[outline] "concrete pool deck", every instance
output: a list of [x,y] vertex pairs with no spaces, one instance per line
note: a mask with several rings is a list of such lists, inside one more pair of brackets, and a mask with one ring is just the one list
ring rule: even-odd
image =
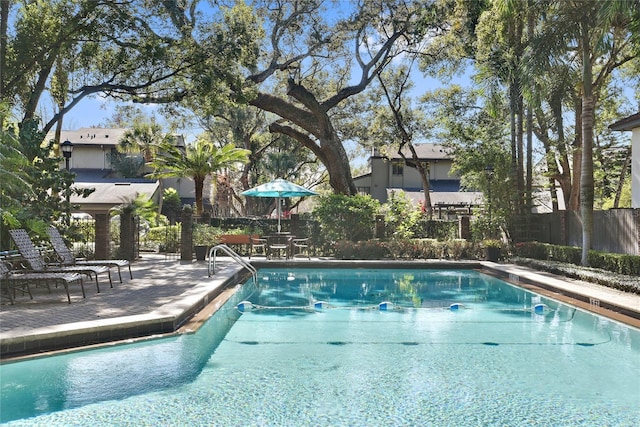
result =
[[[133,280],[123,273],[123,284],[114,279],[113,289],[102,281],[101,292],[97,293],[93,281],[85,280],[86,298],[83,298],[78,286],[70,288],[71,304],[67,303],[64,288],[52,289],[51,294],[42,288],[31,288],[35,298],[31,301],[28,296],[18,295],[14,306],[4,299],[0,309],[0,357],[4,360],[27,355],[91,345],[119,342],[136,338],[163,335],[193,330],[224,302],[224,295],[233,291],[226,290],[244,281],[248,272],[228,257],[219,257],[216,264],[216,273],[208,278],[207,262],[184,262],[157,254],[143,254],[142,258],[132,263]],[[251,261],[256,267],[301,266],[346,267],[355,265],[369,267],[416,267],[477,268],[538,293],[571,303],[579,307],[640,328],[640,295],[623,292],[590,283],[568,279],[510,264],[502,264],[480,261],[383,261],[293,260],[287,261],[256,259]]]

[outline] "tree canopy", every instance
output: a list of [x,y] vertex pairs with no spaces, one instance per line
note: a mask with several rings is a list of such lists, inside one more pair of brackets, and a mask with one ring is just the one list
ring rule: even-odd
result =
[[[495,205],[506,206],[504,227],[517,239],[520,218],[528,218],[535,186],[546,185],[567,209],[579,211],[583,219],[583,251],[591,247],[591,213],[612,196],[620,202],[627,166],[624,139],[612,136],[605,122],[637,112],[640,95],[640,0],[438,0],[431,2],[413,0],[327,1],[316,0],[235,2],[116,0],[74,0],[26,1],[0,0],[0,97],[23,129],[42,116],[41,135],[60,125],[65,114],[86,97],[102,96],[116,103],[161,104],[174,118],[185,111],[197,117],[200,125],[222,145],[224,141],[250,151],[249,161],[239,174],[245,189],[270,175],[303,176],[313,164],[322,165],[333,192],[349,195],[356,194],[346,142],[386,146],[393,135],[400,145],[431,141],[459,148],[456,166],[469,186],[482,189],[487,164],[494,165],[493,177],[514,190]],[[419,82],[425,77],[441,79],[440,89],[415,84],[407,98],[397,96],[413,86],[407,76]],[[635,88],[636,105],[620,101],[625,88]],[[471,81],[467,87],[452,86],[450,79],[462,73]],[[364,132],[375,116],[379,122],[379,132]],[[422,116],[419,132],[410,127],[413,117]],[[3,159],[17,160],[8,146],[2,151]],[[597,166],[615,162],[604,174]],[[600,179],[606,184],[596,190],[593,180]],[[322,173],[313,168],[314,181]]]

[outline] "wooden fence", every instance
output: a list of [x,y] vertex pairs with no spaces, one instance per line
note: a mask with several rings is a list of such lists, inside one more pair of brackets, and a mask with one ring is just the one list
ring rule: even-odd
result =
[[[633,255],[640,255],[640,209],[610,209],[612,210],[594,211],[594,219],[592,249],[600,251]],[[582,227],[579,212],[565,211],[560,211],[552,213],[538,214],[532,216],[535,227],[539,232],[538,241],[561,245],[582,247]]]

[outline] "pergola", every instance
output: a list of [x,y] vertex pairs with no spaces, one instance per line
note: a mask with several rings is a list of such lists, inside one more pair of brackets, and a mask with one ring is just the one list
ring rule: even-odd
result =
[[160,181],[142,183],[128,182],[76,182],[72,187],[79,189],[92,188],[96,190],[85,198],[72,194],[69,201],[75,208],[71,213],[88,213],[95,219],[95,255],[97,259],[108,259],[110,255],[110,245],[109,222],[110,214],[113,209],[133,201],[142,195],[148,200],[152,200],[160,207],[162,202]]

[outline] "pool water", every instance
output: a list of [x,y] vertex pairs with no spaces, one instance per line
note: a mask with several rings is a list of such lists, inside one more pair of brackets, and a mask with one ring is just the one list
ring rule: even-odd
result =
[[0,417],[8,425],[71,426],[75,425],[232,426],[239,425],[290,426],[315,425],[518,426],[543,425],[564,426],[640,426],[640,334],[638,330],[541,297],[475,271],[356,269],[350,270],[260,269],[258,285],[249,282],[196,334],[1,365]]

